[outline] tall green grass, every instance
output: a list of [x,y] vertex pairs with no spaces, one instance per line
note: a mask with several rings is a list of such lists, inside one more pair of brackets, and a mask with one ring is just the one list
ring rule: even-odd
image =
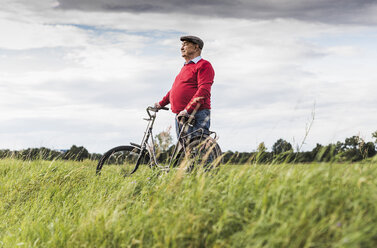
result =
[[45,161],[34,161],[30,162],[11,159],[0,160],[0,247],[377,247],[377,160],[355,164],[324,164],[224,165],[216,172],[206,173],[199,171],[188,174],[178,170],[163,173],[143,167],[131,177],[125,178],[116,173],[104,173],[100,176],[95,176],[95,162]]

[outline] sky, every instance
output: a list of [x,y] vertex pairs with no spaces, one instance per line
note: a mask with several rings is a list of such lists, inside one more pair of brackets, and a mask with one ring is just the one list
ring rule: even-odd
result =
[[[53,149],[69,149],[73,144],[86,147],[91,152],[102,153],[114,146],[140,142],[145,128],[146,107],[162,99],[170,88],[184,61],[180,54],[180,35],[195,35],[204,39],[203,58],[211,62],[215,72],[211,101],[211,130],[216,131],[222,151],[254,151],[262,141],[269,149],[281,137],[302,150],[311,150],[318,143],[326,145],[357,135],[368,141],[372,140],[371,133],[377,131],[377,44],[377,0],[371,0],[199,0],[186,1],[168,0],[0,0],[0,128],[0,149],[18,150],[33,147],[47,147]],[[156,134],[174,125],[174,113],[159,111],[154,130]]]

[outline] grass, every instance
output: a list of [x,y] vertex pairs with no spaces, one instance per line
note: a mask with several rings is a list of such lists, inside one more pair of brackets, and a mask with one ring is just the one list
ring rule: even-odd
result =
[[0,247],[377,247],[377,204],[377,160],[354,164],[323,164],[225,165],[216,173],[195,172],[187,175],[178,170],[165,174],[143,167],[131,177],[125,178],[116,173],[104,173],[99,177],[94,175],[96,162],[46,161],[23,161],[11,159],[0,160]]

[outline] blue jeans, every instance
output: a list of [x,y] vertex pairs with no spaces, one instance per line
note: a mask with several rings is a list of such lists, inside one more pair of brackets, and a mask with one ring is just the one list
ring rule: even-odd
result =
[[[195,122],[193,126],[194,127],[189,127],[187,132],[185,133],[187,134],[191,133],[201,128],[203,129],[205,134],[209,134],[210,120],[210,109],[204,109],[196,112],[195,117]],[[175,118],[175,122],[177,137],[179,137],[179,134],[182,127],[177,120],[177,118]],[[202,133],[200,130],[197,134],[197,135],[201,135]]]

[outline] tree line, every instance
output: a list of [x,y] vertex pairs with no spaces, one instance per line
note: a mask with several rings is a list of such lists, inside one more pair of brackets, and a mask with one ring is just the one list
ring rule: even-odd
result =
[[35,160],[39,159],[46,160],[54,160],[58,159],[78,161],[82,161],[86,159],[95,160],[99,160],[102,155],[97,153],[89,153],[86,147],[73,145],[69,150],[63,151],[58,151],[43,147],[39,148],[30,148],[18,151],[12,151],[8,149],[0,150],[0,158],[14,158],[24,160]]
[[[283,139],[278,139],[273,145],[269,152],[264,143],[260,143],[256,151],[250,152],[238,152],[228,151],[223,154],[223,159],[224,163],[236,164],[253,163],[270,163],[277,162],[298,163],[321,162],[332,162],[330,161],[344,162],[348,161],[353,162],[360,161],[364,159],[372,157],[376,155],[377,135],[377,131],[372,134],[375,142],[367,142],[358,136],[354,136],[347,138],[342,142],[339,141],[333,144],[325,145],[317,144],[312,151],[299,151],[298,148],[294,151],[292,144]],[[0,159],[9,157],[24,160],[35,160],[39,159],[46,160],[54,160],[58,159],[80,161],[87,159],[92,160],[99,160],[102,154],[96,153],[89,153],[85,147],[73,145],[69,150],[63,151],[58,151],[43,147],[39,148],[30,148],[18,151],[12,151],[8,149],[0,150]],[[174,149],[174,145],[172,145],[172,138],[170,134],[170,129],[160,133],[155,137],[157,158],[160,162],[165,162]]]
[[272,147],[272,151],[268,152],[263,142],[259,144],[258,149],[254,152],[235,152],[229,151],[224,154],[224,163],[241,164],[250,162],[264,163],[282,162],[293,163],[325,162],[355,162],[375,156],[377,152],[376,150],[377,140],[377,131],[372,134],[372,137],[376,140],[373,142],[367,142],[358,136],[347,137],[343,143],[339,141],[333,144],[325,145],[317,144],[312,151],[294,151],[293,147],[290,143],[283,139],[278,139]]

